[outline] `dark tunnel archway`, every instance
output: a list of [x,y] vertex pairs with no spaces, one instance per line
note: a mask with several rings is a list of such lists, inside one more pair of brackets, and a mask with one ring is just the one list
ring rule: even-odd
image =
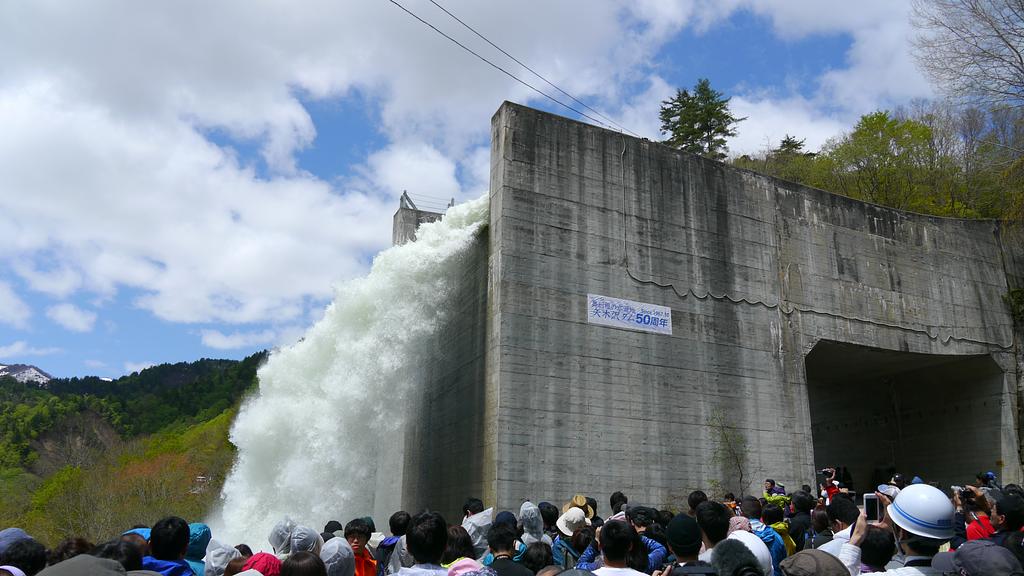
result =
[[1004,373],[989,355],[933,355],[886,350],[830,341],[820,341],[805,358],[815,468],[844,465],[849,471],[854,489],[860,494],[888,480],[896,470],[911,478],[916,474],[946,490],[950,485],[970,482],[978,472],[991,470],[1001,475],[1001,440]]

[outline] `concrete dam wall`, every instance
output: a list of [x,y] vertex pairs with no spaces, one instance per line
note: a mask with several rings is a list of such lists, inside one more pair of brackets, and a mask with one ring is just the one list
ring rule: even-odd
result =
[[[609,493],[622,489],[633,502],[681,509],[690,490],[757,492],[768,476],[792,489],[814,481],[817,467],[846,466],[859,493],[899,470],[947,485],[967,482],[979,471],[994,470],[1003,482],[1020,481],[1021,336],[1002,297],[1024,284],[1024,251],[1018,238],[995,222],[931,217],[885,208],[738,169],[661,145],[505,102],[493,118],[489,227],[465,262],[465,274],[448,324],[441,329],[435,359],[420,372],[420,413],[406,436],[403,505],[410,510],[431,506],[453,516],[468,495],[504,509],[516,509],[524,498],[562,503],[578,491],[596,497],[603,509]],[[607,326],[598,296],[644,305],[653,314],[630,329]]]

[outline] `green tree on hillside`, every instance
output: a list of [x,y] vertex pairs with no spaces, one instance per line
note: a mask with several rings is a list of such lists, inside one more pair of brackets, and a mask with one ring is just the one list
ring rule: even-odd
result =
[[833,164],[831,177],[834,189],[844,194],[887,206],[903,209],[912,209],[929,201],[929,191],[925,186],[929,179],[928,168],[932,158],[931,148],[932,132],[928,126],[911,119],[900,120],[883,111],[863,115],[850,134],[826,146],[826,154]]
[[679,89],[674,97],[662,103],[659,117],[662,124],[661,131],[669,137],[663,143],[681,150],[700,154],[716,160],[725,159],[727,150],[726,138],[736,135],[735,125],[747,118],[737,118],[729,110],[729,98],[724,98],[722,94],[711,87],[708,79],[700,79],[695,86],[692,94],[684,89]]

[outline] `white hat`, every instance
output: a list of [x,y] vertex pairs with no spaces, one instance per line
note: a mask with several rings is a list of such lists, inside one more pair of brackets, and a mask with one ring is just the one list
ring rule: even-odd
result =
[[950,540],[954,534],[953,526],[954,510],[952,503],[941,490],[926,484],[914,484],[902,489],[888,509],[888,515],[897,526],[913,534],[938,540]]
[[556,520],[556,525],[559,531],[566,535],[572,535],[578,529],[586,525],[587,518],[585,513],[582,509],[573,507],[569,509]]

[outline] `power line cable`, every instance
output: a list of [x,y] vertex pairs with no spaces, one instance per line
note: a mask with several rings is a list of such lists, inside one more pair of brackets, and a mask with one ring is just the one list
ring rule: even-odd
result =
[[456,21],[482,39],[503,54],[521,66],[556,90],[583,107],[593,112],[598,116],[621,130],[629,133],[637,137],[641,137],[639,135],[604,115],[600,112],[575,97],[550,81],[542,75],[520,60],[502,48],[497,45],[451,12],[435,0],[428,0],[434,5]]
[[395,0],[387,0],[414,18],[419,21],[461,48],[507,76],[537,93],[585,118],[589,119],[596,124],[606,128],[618,131],[612,126],[577,109],[546,93],[526,82],[494,63],[436,27],[411,11]]

